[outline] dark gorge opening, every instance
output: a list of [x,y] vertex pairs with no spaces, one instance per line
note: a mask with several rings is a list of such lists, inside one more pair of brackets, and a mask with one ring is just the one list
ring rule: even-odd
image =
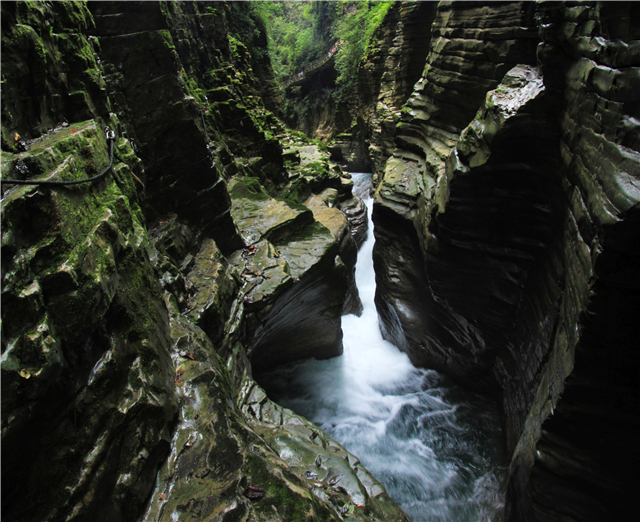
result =
[[[609,518],[622,520],[635,518],[635,511],[627,501],[635,495],[638,485],[637,470],[640,463],[635,434],[640,428],[640,421],[637,414],[640,398],[638,393],[639,357],[635,348],[640,330],[636,315],[640,307],[639,280],[634,274],[640,254],[639,218],[638,211],[634,209],[623,222],[605,228],[605,247],[595,263],[596,281],[592,289],[589,310],[583,313],[576,328],[580,334],[580,340],[575,349],[575,364],[565,381],[561,397],[552,415],[542,424],[530,481],[526,477],[523,469],[513,475],[509,488],[507,516],[514,520],[523,519],[533,511],[540,520],[552,520],[562,513],[568,513],[577,520],[594,522]],[[529,490],[527,495],[521,494],[524,488]]]
[[[431,292],[429,309],[437,326],[433,335],[441,345],[455,353],[461,369],[448,370],[464,385],[498,394],[502,397],[508,447],[513,450],[522,430],[522,424],[532,401],[532,381],[544,359],[554,330],[564,276],[563,246],[566,205],[557,173],[537,171],[525,164],[493,165],[475,168],[467,175],[454,180],[446,211],[435,220],[434,232],[438,247],[427,263],[428,284]],[[455,322],[457,317],[463,318],[465,331],[472,330],[477,338],[469,338],[457,332],[463,329]]]
[[[503,506],[506,464],[497,401],[467,390],[436,371],[416,368],[396,346],[383,340],[374,299],[376,287],[372,255],[374,245],[373,224],[370,218],[368,237],[357,254],[356,283],[364,310],[360,315],[349,314],[342,317],[342,326],[344,353],[329,360],[307,360],[286,365],[267,373],[256,373],[254,377],[271,399],[307,418],[340,443],[379,480],[391,496],[414,521],[446,521],[473,522],[479,520],[497,520]],[[306,471],[310,478],[318,480],[334,477],[335,485],[329,480],[328,494],[341,487],[352,488],[351,480],[317,462]],[[370,213],[374,203],[369,195],[370,175],[356,173],[354,190],[365,199]]]
[[593,522],[637,519],[640,337],[640,136],[637,2],[17,2],[2,2],[1,204],[2,234],[2,516],[8,520],[85,522],[301,521]]

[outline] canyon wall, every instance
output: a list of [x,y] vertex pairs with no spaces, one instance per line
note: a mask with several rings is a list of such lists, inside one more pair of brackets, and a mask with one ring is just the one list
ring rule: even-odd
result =
[[421,77],[429,48],[430,30],[436,12],[437,2],[395,2],[374,34],[358,69],[357,92],[341,111],[341,119],[337,115],[332,146],[332,158],[344,164],[352,171],[371,171],[375,174],[384,170],[384,163],[394,149],[393,140],[401,109],[411,93],[413,86]]
[[350,194],[353,183],[328,163],[328,155],[302,137],[288,132],[276,118],[280,95],[266,57],[264,27],[245,2],[6,2],[2,3],[2,179],[75,182],[106,172],[93,182],[67,186],[2,184],[2,513],[7,519],[25,521],[64,520],[120,521],[137,520],[341,520],[346,509],[358,520],[408,520],[382,487],[351,454],[304,419],[273,404],[251,378],[252,370],[303,357],[329,357],[342,352],[340,317],[345,310],[357,312],[360,303],[353,285],[356,245],[350,223],[362,223],[359,201]]
[[[265,58],[265,29],[243,3],[103,2],[2,3],[2,178],[78,180],[100,173],[111,161],[105,127],[115,130],[113,169],[97,182],[70,187],[2,186],[2,387],[3,515],[14,520],[174,520],[193,519],[341,520],[344,507],[355,503],[354,520],[406,520],[381,486],[350,454],[308,422],[270,402],[250,373],[304,357],[329,357],[341,353],[340,314],[360,310],[352,276],[364,207],[351,193],[352,182],[329,164],[328,154],[277,121],[281,97]],[[361,95],[338,120],[328,112],[313,121],[341,131],[331,153],[352,166],[375,169],[378,183],[375,202],[377,298],[384,333],[419,365],[436,368],[501,403],[510,464],[504,520],[631,520],[639,460],[634,435],[638,430],[637,339],[640,174],[638,6],[634,3],[406,3],[392,6],[358,72]]]
[[637,335],[638,215],[640,172],[638,109],[639,75],[637,5],[624,3],[554,4],[512,3],[484,5],[440,2],[431,32],[430,51],[424,73],[402,111],[395,133],[395,150],[388,160],[375,200],[377,303],[385,336],[408,353],[414,363],[444,371],[462,384],[499,398],[504,416],[506,441],[511,461],[504,519],[516,521],[629,519],[639,454],[630,439],[639,426],[636,415],[638,358],[631,348]]

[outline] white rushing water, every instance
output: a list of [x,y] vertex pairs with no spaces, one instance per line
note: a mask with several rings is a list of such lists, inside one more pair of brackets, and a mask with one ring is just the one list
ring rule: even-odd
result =
[[[364,308],[362,316],[346,315],[342,320],[344,355],[330,360],[309,360],[287,365],[259,379],[272,399],[315,423],[359,458],[368,470],[382,482],[391,496],[414,521],[475,522],[492,520],[501,506],[500,484],[505,470],[500,467],[500,432],[497,411],[486,399],[456,387],[436,371],[415,368],[404,353],[382,338],[374,303],[375,283],[372,255],[374,240],[371,219],[372,200],[367,197],[369,216],[368,238],[359,251],[356,269],[356,282]],[[353,174],[356,187],[366,194],[370,175]]]

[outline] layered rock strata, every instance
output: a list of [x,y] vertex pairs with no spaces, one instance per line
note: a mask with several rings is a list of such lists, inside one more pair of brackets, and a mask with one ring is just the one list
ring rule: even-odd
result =
[[[422,303],[422,295],[412,307],[401,301],[413,299],[414,278],[422,281],[420,287],[427,286],[424,271],[420,267],[434,237],[429,228],[435,214],[443,209],[448,196],[447,160],[465,125],[472,120],[478,107],[483,105],[487,87],[495,87],[510,66],[503,57],[486,54],[487,42],[463,37],[454,31],[481,32],[496,39],[495,47],[504,41],[511,55],[533,61],[535,28],[523,29],[532,23],[532,13],[525,5],[503,4],[488,19],[480,15],[488,9],[470,5],[456,7],[440,3],[432,31],[433,39],[424,78],[416,84],[416,89],[403,110],[405,120],[398,125],[397,138],[398,147],[387,163],[384,178],[378,189],[374,214],[376,224],[381,223],[376,237],[386,236],[385,230],[389,229],[389,241],[379,240],[374,255],[380,291],[377,303],[390,337],[411,352],[414,362],[423,363],[419,356],[422,332],[419,317],[427,320],[429,306]],[[473,323],[448,312],[445,324],[457,321],[462,326],[458,329],[443,327],[445,331],[460,331],[457,346],[475,350],[483,344]],[[469,60],[460,72],[454,72],[451,63],[460,62],[467,56],[486,59]],[[501,40],[515,31],[514,27],[524,35],[523,39]],[[410,269],[404,269],[403,250],[411,253]],[[398,224],[403,222],[409,226],[402,226],[406,238],[396,239]],[[408,342],[404,333],[403,314],[405,323],[413,324],[414,335],[411,328],[405,329],[412,340]],[[456,102],[467,98],[482,100],[473,107],[471,101]],[[393,287],[384,283],[387,276],[393,279]],[[389,247],[394,253],[382,254]],[[395,296],[382,298],[392,291]],[[394,225],[384,225],[393,218]],[[398,285],[399,279],[406,280],[405,284]],[[444,361],[447,357],[443,354],[439,360]]]
[[358,72],[360,100],[365,128],[371,130],[371,135],[366,137],[367,153],[371,159],[373,172],[382,174],[386,160],[395,149],[394,140],[396,126],[400,117],[400,112],[413,90],[414,84],[421,78],[428,53],[431,36],[431,29],[436,13],[437,4],[433,2],[398,2],[392,7],[374,37],[376,44],[371,47]]
[[397,2],[390,8],[375,34],[358,70],[357,98],[350,106],[351,122],[337,121],[335,131],[338,131],[331,148],[334,160],[346,164],[351,171],[380,172],[384,171],[384,163],[395,147],[393,139],[402,107],[412,92],[413,86],[422,76],[431,38],[430,29],[434,19],[437,4],[433,2]]
[[241,354],[245,351],[238,345],[225,363],[205,332],[180,313],[172,296],[164,294],[171,320],[172,355],[176,370],[176,388],[181,412],[180,421],[173,435],[170,455],[160,468],[150,501],[142,519],[164,521],[199,518],[222,520],[249,518],[272,520],[342,520],[341,513],[345,506],[358,505],[353,511],[354,520],[407,520],[406,516],[395,506],[382,487],[343,447],[330,439],[311,423],[271,402],[250,377],[248,361]]
[[[242,243],[229,214],[230,202],[226,189],[209,151],[205,130],[201,94],[190,91],[189,82],[204,75],[191,65],[195,62],[203,69],[215,69],[219,61],[211,52],[202,52],[202,58],[197,61],[190,56],[204,47],[194,39],[201,33],[213,41],[227,41],[225,28],[206,17],[195,17],[193,4],[162,4],[154,2],[134,2],[123,4],[112,2],[101,2],[90,5],[96,24],[95,34],[98,38],[102,58],[107,61],[106,69],[113,92],[122,112],[126,112],[132,128],[128,130],[145,162],[146,206],[149,214],[157,216],[172,212],[204,229],[207,235],[214,237],[226,253],[241,247]],[[173,17],[182,22],[179,31],[170,32],[170,21]]]
[[635,517],[632,499],[638,484],[635,471],[640,459],[632,434],[640,428],[637,417],[628,413],[638,407],[638,384],[633,376],[640,370],[640,360],[632,348],[639,333],[633,311],[638,311],[637,293],[638,215],[640,196],[640,131],[638,107],[640,86],[638,42],[637,7],[621,3],[597,3],[578,7],[548,6],[541,8],[540,51],[541,68],[550,87],[563,90],[564,110],[560,113],[563,186],[567,201],[564,249],[566,273],[557,326],[550,340],[551,349],[546,365],[542,365],[539,385],[512,460],[506,517],[513,520],[555,520],[568,517],[577,520],[625,519]]
[[[342,336],[340,320],[345,304],[345,288],[352,286],[357,249],[346,218],[337,208],[331,208],[338,200],[338,190],[329,188],[317,195],[313,195],[302,205],[271,198],[256,181],[245,178],[234,180],[232,187],[233,203],[232,214],[246,236],[251,238],[251,249],[234,254],[233,260],[246,280],[244,294],[245,307],[248,313],[247,333],[251,362],[256,371],[266,370],[289,361],[311,357],[322,359],[342,354]],[[356,306],[360,303],[355,294]]]
[[[3,238],[2,361],[3,516],[17,520],[91,519],[98,520],[133,520],[139,516],[155,479],[156,469],[167,456],[178,413],[170,348],[169,316],[161,300],[162,291],[148,256],[149,240],[136,194],[136,183],[127,167],[118,165],[111,176],[97,183],[49,189],[32,186],[17,187],[4,194],[2,201]],[[71,180],[85,178],[108,164],[108,150],[100,129],[93,122],[73,125],[47,136],[27,152],[14,155],[3,153],[4,172],[12,172],[20,161],[40,176]],[[118,137],[117,152],[128,159],[135,158],[126,140]]]
[[[625,413],[634,407],[638,387],[626,376],[638,369],[638,358],[629,354],[630,340],[637,335],[635,322],[624,319],[623,308],[636,306],[633,289],[638,271],[630,267],[637,252],[637,209],[640,202],[637,110],[638,75],[634,7],[620,4],[564,5],[505,4],[485,6],[440,3],[425,74],[407,104],[396,132],[396,149],[388,162],[375,201],[377,297],[385,336],[406,351],[415,363],[440,369],[464,384],[501,398],[508,451],[512,457],[504,519],[513,521],[628,519],[638,453],[625,434],[635,432],[637,423]],[[607,354],[606,335],[616,340],[616,350]],[[622,280],[630,281],[625,290],[615,290]],[[538,70],[532,68],[537,45]]]

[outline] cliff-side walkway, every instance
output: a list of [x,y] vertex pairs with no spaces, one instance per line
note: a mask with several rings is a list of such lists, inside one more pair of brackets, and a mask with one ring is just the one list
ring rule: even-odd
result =
[[284,90],[290,86],[304,82],[308,78],[308,74],[322,67],[330,61],[334,59],[335,55],[343,48],[343,41],[337,41],[333,46],[325,51],[320,58],[310,63],[301,71],[291,76],[281,85]]

